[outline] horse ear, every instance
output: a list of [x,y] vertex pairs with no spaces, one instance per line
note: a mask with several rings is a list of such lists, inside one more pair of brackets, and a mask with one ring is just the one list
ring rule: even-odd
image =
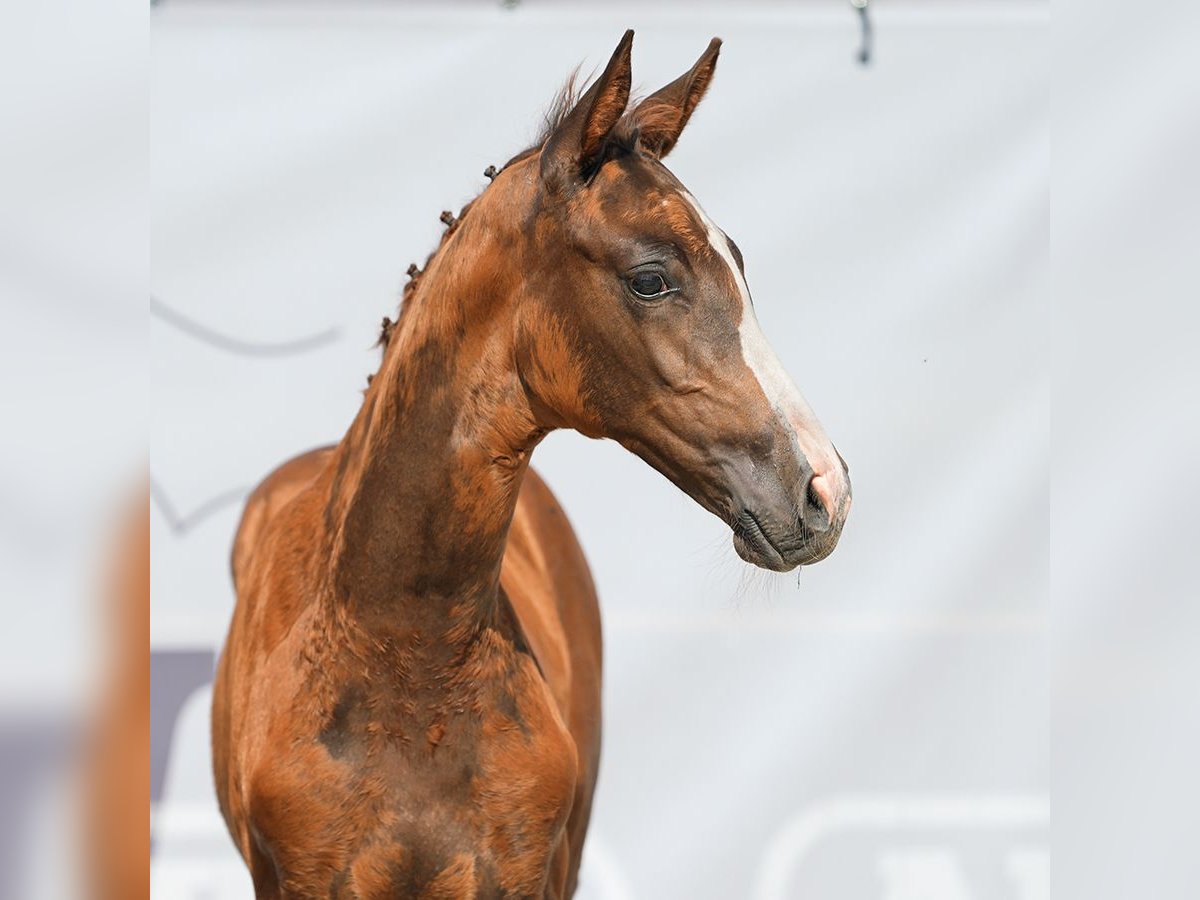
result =
[[633,112],[634,120],[638,127],[641,145],[648,152],[659,158],[665,157],[672,149],[711,82],[722,42],[719,38],[713,38],[707,48],[688,72],[642,101]]
[[541,157],[541,172],[543,179],[558,184],[569,183],[596,158],[607,136],[623,114],[628,103],[631,86],[631,54],[633,30],[626,30],[603,72],[556,127],[545,143]]

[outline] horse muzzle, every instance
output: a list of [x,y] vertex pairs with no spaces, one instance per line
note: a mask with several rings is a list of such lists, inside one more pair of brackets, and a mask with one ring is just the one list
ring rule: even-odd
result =
[[843,471],[835,476],[807,474],[801,478],[802,489],[796,492],[798,500],[791,498],[791,492],[775,491],[777,498],[764,497],[757,491],[744,498],[731,517],[734,548],[743,560],[764,569],[781,572],[816,563],[831,554],[837,545],[851,506],[850,482],[843,463]]

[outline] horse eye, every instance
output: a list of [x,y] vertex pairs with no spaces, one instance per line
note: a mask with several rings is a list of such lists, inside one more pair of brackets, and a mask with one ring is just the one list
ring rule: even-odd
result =
[[644,299],[655,299],[668,291],[668,287],[662,276],[656,273],[643,272],[636,274],[629,279],[629,284],[634,293]]

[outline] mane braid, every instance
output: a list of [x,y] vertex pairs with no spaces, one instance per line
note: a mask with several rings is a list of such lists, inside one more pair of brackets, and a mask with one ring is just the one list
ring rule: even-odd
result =
[[[608,161],[622,155],[638,152],[641,124],[646,115],[670,115],[669,111],[655,108],[638,113],[638,101],[631,99],[626,110],[605,139],[594,159],[589,162],[582,174],[587,181]],[[580,70],[577,66],[556,94],[543,116],[543,124],[534,142],[505,163],[500,171],[540,151],[551,136],[576,106],[580,98],[590,86],[590,82],[581,85],[579,74]],[[382,349],[381,358],[386,352],[392,332],[401,323],[424,273],[441,251],[448,239],[459,226],[478,196],[463,206],[456,218],[443,213],[442,220],[448,225],[434,250],[427,256],[424,266],[417,268],[415,263],[407,270],[410,278],[403,288],[395,321],[385,316],[376,345]],[[490,165],[486,177],[494,180],[498,172]],[[369,386],[374,376],[369,374],[367,380]]]
[[[408,301],[416,290],[424,274],[445,245],[449,238],[460,225],[475,201],[476,197],[466,203],[461,209],[456,217],[450,217],[451,221],[443,233],[437,246],[426,258],[424,266],[419,268],[414,263],[408,268],[409,280],[403,287],[395,321],[385,316],[383,319],[379,336],[375,346],[381,347],[385,353],[393,331],[401,322],[409,306]],[[442,221],[446,221],[445,214]]]

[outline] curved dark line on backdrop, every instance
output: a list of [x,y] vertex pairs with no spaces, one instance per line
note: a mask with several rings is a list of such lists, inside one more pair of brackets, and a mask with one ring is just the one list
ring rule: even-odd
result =
[[251,342],[217,332],[200,324],[151,296],[149,309],[160,318],[191,337],[231,353],[246,356],[266,357],[292,355],[312,350],[336,341],[340,336],[340,329],[334,326],[319,333],[289,341],[274,343]]
[[191,512],[185,515],[180,515],[153,476],[150,480],[150,491],[152,499],[159,508],[167,522],[170,529],[175,535],[184,535],[196,526],[225,507],[242,499],[247,494],[247,489],[243,487],[232,488],[215,495],[202,503]]

